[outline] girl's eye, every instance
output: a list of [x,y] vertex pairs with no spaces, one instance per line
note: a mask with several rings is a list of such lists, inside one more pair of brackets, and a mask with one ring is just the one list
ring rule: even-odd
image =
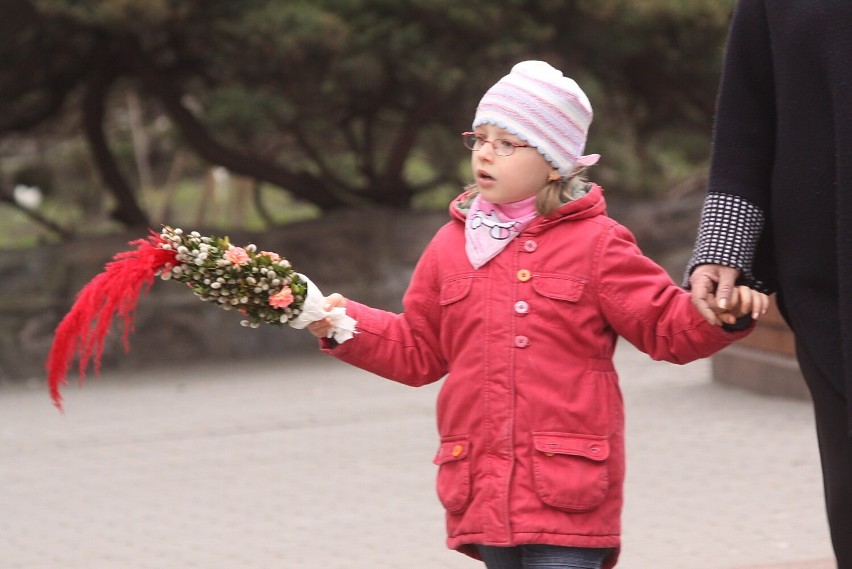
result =
[[495,145],[501,150],[510,152],[514,150],[515,144],[507,140],[500,139],[495,140]]

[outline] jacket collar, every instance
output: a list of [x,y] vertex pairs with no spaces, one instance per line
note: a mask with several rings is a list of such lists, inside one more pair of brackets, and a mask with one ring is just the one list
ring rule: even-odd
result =
[[[524,232],[538,233],[558,222],[579,220],[606,214],[606,204],[603,195],[603,188],[596,184],[592,184],[592,189],[584,196],[576,200],[567,203],[563,205],[553,213],[547,216],[541,216],[535,219]],[[451,218],[464,224],[471,199],[470,192],[465,191],[450,204],[449,210]]]

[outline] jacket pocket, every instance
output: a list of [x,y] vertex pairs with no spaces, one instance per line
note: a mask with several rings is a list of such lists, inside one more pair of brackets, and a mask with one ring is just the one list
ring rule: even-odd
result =
[[440,501],[449,513],[457,514],[462,512],[467,507],[471,494],[471,479],[469,459],[470,451],[469,437],[464,436],[457,436],[443,438],[433,463],[439,466],[437,478],[437,491]]
[[562,330],[576,324],[585,287],[585,281],[576,277],[548,274],[538,274],[532,280],[532,287],[535,292],[534,306],[532,312],[537,321],[545,326]]
[[453,277],[443,282],[441,287],[439,301],[442,306],[447,306],[461,300],[467,296],[471,290],[473,277],[462,275],[461,276]]
[[583,280],[573,277],[569,277],[554,275],[541,274],[536,276],[533,280],[533,288],[538,294],[551,299],[575,303],[579,301],[582,295],[585,284]]
[[592,510],[601,504],[608,493],[609,485],[608,461],[610,449],[607,437],[594,435],[540,432],[533,434],[533,462],[536,490],[541,500],[546,504],[566,511],[581,512]]

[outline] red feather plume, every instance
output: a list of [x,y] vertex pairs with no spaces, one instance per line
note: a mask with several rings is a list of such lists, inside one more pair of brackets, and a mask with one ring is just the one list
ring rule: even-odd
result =
[[114,317],[117,313],[124,321],[123,338],[125,350],[129,349],[129,335],[134,329],[134,317],[139,298],[150,290],[156,276],[165,267],[177,264],[174,251],[166,250],[159,247],[163,242],[159,234],[152,231],[148,239],[141,239],[130,242],[136,249],[116,254],[111,262],[107,263],[104,271],[91,280],[79,293],[73,306],[57,327],[54,339],[46,364],[51,397],[58,408],[62,410],[61,386],[68,384],[66,377],[74,357],[78,355],[80,383],[85,379],[87,365],[93,360],[95,373],[99,373],[105,335],[109,332]]

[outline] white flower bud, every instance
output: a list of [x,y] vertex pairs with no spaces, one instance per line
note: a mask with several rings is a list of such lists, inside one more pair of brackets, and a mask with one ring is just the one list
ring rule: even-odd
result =
[[175,227],[174,232],[177,235],[181,235],[183,234],[183,230],[180,228],[176,228]]
[[250,244],[246,246],[245,249],[248,252],[256,252],[257,250],[257,248],[255,244]]
[[214,289],[220,289],[222,285],[218,282],[214,282],[209,286]]
[[257,284],[257,280],[253,277],[250,276],[246,278],[246,283],[253,286],[253,285]]
[[262,287],[258,286],[253,289],[253,291],[255,294],[259,294],[263,291]]
[[191,236],[195,238],[199,238],[201,236],[199,232],[195,231],[192,231],[190,234]]

